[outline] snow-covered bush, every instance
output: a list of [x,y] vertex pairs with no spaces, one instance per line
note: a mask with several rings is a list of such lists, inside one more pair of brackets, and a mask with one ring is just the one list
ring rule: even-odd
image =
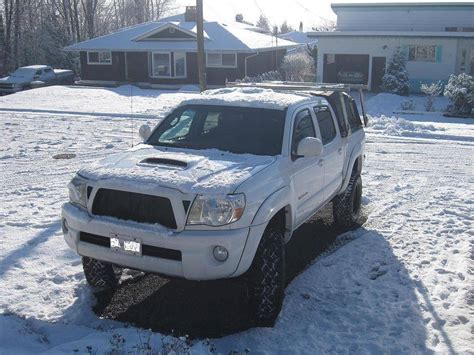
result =
[[416,106],[416,102],[415,101],[411,99],[409,99],[402,101],[400,104],[401,109],[405,111],[411,111],[415,110]]
[[427,85],[429,84],[422,84],[420,90],[427,96],[425,104],[425,107],[427,112],[434,111],[434,105],[436,97],[440,96],[443,92],[443,85],[441,81],[439,81],[434,83]]
[[458,75],[451,75],[448,83],[445,87],[444,94],[452,103],[452,105],[449,110],[452,114],[459,115],[471,115],[474,107],[474,82],[473,77],[467,74],[463,73]]
[[281,67],[286,75],[286,80],[293,81],[304,81],[305,77],[311,76],[314,72],[313,58],[305,51],[304,52],[287,54],[283,59]]
[[242,79],[237,79],[236,82],[249,83],[256,83],[266,81],[281,81],[282,79],[281,73],[278,71],[270,71],[253,77],[249,77],[247,76]]
[[386,72],[382,79],[382,87],[384,91],[391,93],[405,96],[409,96],[409,84],[408,73],[406,69],[406,59],[404,54],[398,46],[393,54],[392,58],[388,64]]

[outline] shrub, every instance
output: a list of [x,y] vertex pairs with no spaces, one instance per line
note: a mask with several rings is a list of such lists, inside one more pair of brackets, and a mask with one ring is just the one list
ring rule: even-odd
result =
[[405,100],[400,103],[401,109],[407,111],[411,111],[415,110],[416,106],[416,104],[414,100],[410,99],[406,100]]
[[420,89],[427,96],[425,104],[426,111],[431,112],[429,111],[434,111],[434,108],[435,98],[443,93],[443,85],[441,81],[438,81],[438,82],[430,84],[422,84]]
[[276,71],[270,71],[253,77],[249,77],[247,76],[242,79],[237,79],[236,82],[247,83],[256,83],[266,81],[281,81],[282,79],[280,72]]
[[408,73],[406,69],[406,62],[405,55],[401,51],[399,47],[397,47],[393,54],[392,58],[388,64],[386,72],[382,79],[382,89],[386,92],[405,96],[409,96],[409,84]]
[[474,102],[474,84],[473,77],[464,73],[457,75],[451,75],[447,84],[444,91],[444,95],[453,103],[449,110],[452,114],[459,115],[471,115],[473,110]]
[[314,62],[312,57],[305,51],[305,52],[287,54],[283,59],[281,67],[286,75],[286,79],[292,81],[304,81],[304,78],[309,76],[314,73]]

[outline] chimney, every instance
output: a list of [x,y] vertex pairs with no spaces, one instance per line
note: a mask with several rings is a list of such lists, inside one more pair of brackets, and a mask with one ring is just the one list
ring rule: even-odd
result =
[[196,6],[186,6],[185,17],[185,22],[196,22],[197,18],[197,13]]

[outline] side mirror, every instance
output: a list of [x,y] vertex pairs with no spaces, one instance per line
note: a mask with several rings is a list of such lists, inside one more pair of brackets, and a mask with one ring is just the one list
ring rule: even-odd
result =
[[145,141],[149,138],[151,134],[151,130],[150,126],[146,125],[142,125],[139,129],[139,134],[141,138]]
[[297,156],[309,157],[318,156],[322,154],[323,150],[323,145],[320,139],[312,137],[306,137],[301,140],[298,144],[297,149]]
[[36,75],[32,78],[35,80],[39,79],[41,77],[38,75]]

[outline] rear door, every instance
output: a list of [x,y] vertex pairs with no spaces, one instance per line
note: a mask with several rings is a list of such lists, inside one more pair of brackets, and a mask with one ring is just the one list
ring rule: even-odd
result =
[[314,122],[310,110],[310,106],[296,111],[293,121],[291,148],[292,172],[292,178],[296,211],[296,225],[300,225],[322,204],[324,197],[324,167],[320,157],[299,157],[296,153],[298,144],[303,138],[310,137],[316,137],[316,131]]
[[324,147],[322,158],[324,162],[324,199],[325,201],[333,197],[342,185],[342,176],[344,156],[343,144],[342,139],[338,131],[337,124],[333,113],[329,106],[324,104],[322,105],[314,106],[313,109],[318,124],[320,137]]

